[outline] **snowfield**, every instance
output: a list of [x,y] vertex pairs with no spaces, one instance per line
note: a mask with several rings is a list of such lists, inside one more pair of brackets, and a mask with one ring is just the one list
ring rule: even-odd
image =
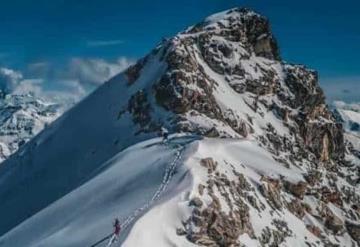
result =
[[[112,232],[112,222],[117,216],[122,223],[122,229],[120,241],[112,246],[144,246],[157,246],[161,247],[174,246],[196,246],[184,238],[176,234],[176,229],[181,227],[181,223],[191,216],[192,206],[188,206],[191,199],[199,196],[197,189],[198,185],[206,183],[207,177],[207,170],[199,164],[202,159],[210,157],[219,162],[219,171],[233,178],[232,169],[244,174],[247,180],[257,187],[260,183],[263,175],[275,178],[284,177],[293,182],[302,181],[301,170],[285,168],[273,160],[271,155],[253,141],[244,139],[203,139],[199,141],[197,137],[182,135],[174,135],[168,144],[164,144],[157,138],[142,142],[126,149],[100,167],[89,181],[22,223],[0,238],[0,246],[32,246],[36,247],[47,246],[90,246]],[[286,210],[278,213],[278,218],[293,222],[289,227],[302,236],[306,236],[310,239],[316,240],[306,229],[304,223]],[[272,217],[269,210],[259,213],[253,208],[250,212],[252,223],[257,234],[261,233],[265,221],[271,222]],[[287,240],[290,246],[303,246],[295,236]],[[241,242],[251,244],[253,240],[246,235],[241,235]],[[256,191],[257,196],[266,204],[265,199]],[[97,246],[107,246],[105,241]],[[222,205],[226,206],[226,202],[221,200]]]
[[[182,226],[181,222],[185,222],[191,215],[189,203],[192,198],[200,196],[197,190],[199,184],[205,184],[207,179],[207,170],[200,166],[200,160],[211,157],[215,160],[219,161],[219,171],[232,176],[232,164],[238,172],[246,174],[247,179],[255,185],[261,184],[260,180],[263,175],[271,176],[277,178],[284,176],[295,182],[303,179],[299,170],[289,170],[274,161],[269,153],[260,148],[255,142],[244,139],[204,139],[195,142],[190,145],[189,150],[190,154],[184,162],[185,170],[190,171],[187,175],[186,183],[183,181],[179,184],[180,188],[170,196],[154,207],[137,221],[124,242],[121,246],[127,247],[136,246],[156,246],[162,247],[175,246],[197,246],[186,240],[186,238],[176,235],[176,229]],[[262,215],[258,215],[257,211],[253,210],[251,213],[253,223],[259,234],[265,225],[264,220],[271,222],[271,219],[269,211]],[[305,226],[297,225],[301,221],[289,213],[285,213],[278,218],[285,218],[290,216],[294,222],[293,226],[297,231],[306,232]],[[243,235],[240,239],[243,244],[250,244],[246,246],[257,246],[255,241],[250,239],[247,235]],[[298,239],[289,239],[289,246],[303,246],[297,244]],[[221,199],[221,205],[226,206],[226,202]],[[307,237],[314,239],[308,232]]]
[[[195,138],[185,137],[174,138],[170,144],[164,145],[159,138],[137,144],[121,152],[96,171],[93,178],[83,185],[57,201],[24,222],[0,238],[0,246],[89,246],[105,236],[112,232],[112,222],[117,217],[121,220],[123,228],[121,238],[124,240],[134,221],[143,214],[152,203],[159,203],[158,198],[163,200],[177,190],[188,187],[190,183],[189,176],[186,175],[187,169],[183,166],[177,166],[183,159],[181,147]],[[173,174],[176,167],[176,174],[171,183],[169,174]],[[172,171],[167,169],[173,167]]]

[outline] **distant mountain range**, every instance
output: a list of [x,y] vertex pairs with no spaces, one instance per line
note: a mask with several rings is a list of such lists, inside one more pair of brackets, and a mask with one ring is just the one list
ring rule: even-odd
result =
[[0,163],[7,158],[24,144],[46,127],[46,126],[62,114],[62,109],[60,105],[47,102],[41,99],[37,98],[31,94],[20,95],[10,94],[2,94],[0,97]]

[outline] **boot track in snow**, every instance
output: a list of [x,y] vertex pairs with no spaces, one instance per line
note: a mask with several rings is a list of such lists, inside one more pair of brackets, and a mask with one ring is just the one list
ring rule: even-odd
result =
[[[141,207],[136,209],[132,214],[125,219],[121,225],[121,229],[124,230],[144,211],[150,207],[157,199],[159,199],[162,194],[166,189],[174,174],[174,172],[179,161],[185,148],[185,145],[181,145],[177,144],[181,147],[177,150],[174,160],[166,167],[164,175],[161,183],[159,187],[150,200],[145,204]],[[94,244],[89,247],[93,247],[97,246],[102,243],[108,239],[110,239],[108,242],[107,247],[113,246],[114,242],[113,240],[114,234],[109,234],[109,235],[100,240]],[[170,145],[169,147],[170,142],[169,141],[164,143],[168,149],[171,149]]]

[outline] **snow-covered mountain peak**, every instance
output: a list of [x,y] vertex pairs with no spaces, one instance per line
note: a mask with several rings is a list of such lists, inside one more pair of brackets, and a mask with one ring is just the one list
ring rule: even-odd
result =
[[220,12],[213,14],[205,18],[205,22],[214,23],[228,19],[230,19],[235,20],[233,19],[239,20],[242,18],[254,17],[254,16],[258,18],[265,18],[253,10],[248,8],[235,7],[235,8],[230,9]]
[[[0,206],[0,246],[24,246],[83,246],[96,242],[111,231],[109,221],[116,216],[120,218],[123,229],[119,240],[123,246],[154,246],[153,241],[159,246],[300,246],[349,246],[359,243],[360,197],[360,159],[357,153],[344,142],[343,128],[326,105],[324,93],[319,86],[317,73],[301,65],[289,64],[280,60],[279,51],[266,18],[247,9],[233,9],[212,16],[169,39],[165,39],[149,54],[122,73],[109,80],[93,93],[66,113],[9,159],[0,168],[0,197],[7,199]],[[155,138],[164,127],[175,134],[165,143]],[[31,185],[32,196],[29,196],[29,188],[22,185]],[[47,224],[46,230],[35,227]]]
[[[246,50],[250,53],[254,52],[258,56],[280,60],[279,50],[276,41],[271,32],[269,22],[266,18],[249,9],[243,8],[236,8],[225,11],[209,16],[203,21],[187,29],[179,35],[185,35],[200,36],[205,33],[216,35],[217,38],[222,38],[233,43],[241,43],[242,48]],[[223,55],[230,55],[225,45],[222,49],[225,54]]]
[[62,112],[61,108],[58,104],[50,103],[35,97],[31,94],[18,95],[14,94],[3,94],[0,99],[0,161],[4,160],[17,150],[24,144],[46,127],[46,125],[55,120]]
[[[294,142],[299,144],[299,149],[309,151],[315,159],[326,160],[336,159],[344,155],[343,139],[341,126],[337,124],[331,113],[326,107],[324,94],[319,85],[317,73],[301,65],[288,64],[280,60],[278,50],[267,19],[246,9],[233,9],[212,16],[170,39],[164,41],[149,55],[125,71],[129,90],[133,94],[128,106],[124,106],[138,124],[140,132],[157,131],[161,125],[165,125],[174,131],[186,131],[214,137],[243,137],[261,139],[263,144],[269,146]],[[264,135],[278,135],[269,141],[263,140]],[[272,143],[278,138],[283,139],[276,144]],[[153,72],[149,77],[148,70]]]

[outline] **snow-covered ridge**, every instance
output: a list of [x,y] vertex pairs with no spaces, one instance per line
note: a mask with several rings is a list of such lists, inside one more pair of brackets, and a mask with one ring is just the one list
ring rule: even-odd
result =
[[[111,222],[117,216],[122,222],[122,236],[121,241],[125,240],[126,233],[130,231],[131,227],[136,220],[147,211],[149,207],[157,204],[160,196],[170,197],[176,191],[180,189],[179,180],[184,188],[188,187],[190,183],[190,177],[186,175],[187,169],[181,165],[187,157],[192,151],[185,145],[192,142],[198,138],[189,136],[172,137],[172,142],[166,145],[162,143],[160,138],[152,139],[132,146],[116,155],[93,174],[93,179],[76,189],[45,209],[36,214],[0,238],[0,246],[32,246],[36,247],[45,246],[89,246],[111,232]],[[104,242],[101,246],[107,246]],[[173,174],[176,167],[177,172]],[[186,147],[187,151],[182,149]]]
[[261,15],[250,9],[242,8],[235,8],[227,10],[217,13],[216,13],[205,18],[205,22],[216,23],[223,21],[225,19],[236,19],[252,17],[254,16],[261,17]]
[[[211,17],[160,43],[152,52],[125,71],[111,79],[24,146],[0,167],[0,197],[4,202],[0,204],[0,238],[4,246],[24,245],[43,246],[84,246],[100,239],[111,231],[110,219],[118,215],[127,227],[121,234],[120,241],[124,246],[154,246],[150,239],[154,238],[157,246],[312,246],[355,245],[359,243],[360,198],[359,191],[359,152],[345,141],[342,125],[328,108],[315,71],[301,65],[288,64],[281,61],[278,48],[267,19],[247,9],[236,8]],[[154,138],[163,126],[173,133],[188,133],[187,138],[176,136],[164,145]],[[37,229],[47,223],[49,230]],[[75,210],[79,205],[78,197],[82,198],[81,208]],[[202,140],[193,140],[198,135]]]
[[[345,216],[336,209],[337,205],[329,204],[330,209],[317,201],[315,195],[307,195],[303,189],[290,186],[283,190],[280,186],[299,185],[305,183],[302,169],[294,167],[290,169],[275,161],[270,153],[258,146],[256,141],[227,139],[200,139],[190,136],[172,136],[166,145],[158,138],[139,143],[121,152],[103,166],[91,180],[24,222],[0,238],[0,246],[41,246],[89,246],[111,232],[111,222],[116,216],[121,220],[123,229],[119,242],[113,246],[154,246],[165,247],[174,245],[185,246],[198,246],[221,243],[217,236],[224,234],[225,247],[238,242],[246,246],[259,246],[271,243],[287,246],[304,246],[308,244],[319,245],[319,240],[328,234],[331,242],[341,243],[341,246],[349,246],[352,242],[350,235],[342,233],[335,238],[325,230],[319,220],[327,210],[334,210],[339,220],[346,220]],[[205,213],[217,218],[216,222],[211,223],[211,218]],[[204,229],[209,229],[209,236],[204,235]],[[345,179],[339,178],[339,183],[346,184]],[[107,246],[106,240],[97,246]],[[303,197],[304,204],[301,204],[299,197]],[[173,167],[173,173],[166,172]],[[321,183],[326,184],[326,179]]]

